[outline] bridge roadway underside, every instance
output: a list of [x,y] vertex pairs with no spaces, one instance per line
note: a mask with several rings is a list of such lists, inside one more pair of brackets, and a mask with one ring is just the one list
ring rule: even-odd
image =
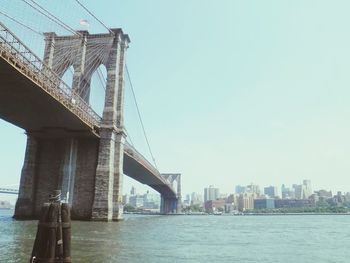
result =
[[[24,165],[22,169],[21,184],[19,191],[19,197],[16,207],[17,218],[34,218],[39,215],[41,205],[46,201],[53,190],[65,188],[68,170],[75,170],[71,191],[72,203],[72,218],[86,220],[91,218],[95,192],[95,181],[99,147],[99,136],[90,127],[63,105],[0,57],[0,118],[24,129],[29,134]],[[161,194],[163,199],[170,203],[176,199],[176,195],[169,185],[164,183],[164,179],[146,166],[140,161],[140,157],[129,148],[123,155],[123,173],[140,182],[150,186]],[[76,141],[74,145],[72,152],[72,140]],[[75,158],[69,158],[73,151]]]
[[49,135],[64,136],[66,131],[75,133],[79,136],[95,136],[92,132],[90,127],[86,124],[62,104],[48,94],[46,92],[0,57],[0,118],[1,118],[15,125],[24,129],[28,132],[35,132],[45,135],[45,131],[49,130]]
[[156,176],[153,172],[146,168],[136,159],[126,151],[124,153],[123,169],[123,173],[128,176],[139,182],[147,185],[151,187],[158,192],[165,198],[172,199],[177,199],[175,192],[171,189],[169,185],[164,184],[164,180],[160,176]]

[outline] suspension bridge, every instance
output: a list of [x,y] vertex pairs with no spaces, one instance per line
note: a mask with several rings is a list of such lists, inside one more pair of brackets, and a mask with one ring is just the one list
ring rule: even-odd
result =
[[[92,34],[87,30],[75,30],[45,6],[45,1],[23,0],[16,0],[0,5],[0,118],[26,130],[27,144],[15,212],[15,218],[34,218],[39,215],[41,206],[53,190],[61,188],[64,199],[72,205],[72,218],[86,220],[107,221],[121,219],[123,210],[122,201],[122,183],[124,174],[142,183],[150,186],[161,194],[161,212],[165,214],[178,212],[180,208],[181,192],[181,175],[176,173],[161,174],[156,165],[145,130],[126,63],[126,51],[130,42],[130,37],[119,28],[109,28],[78,0],[70,0],[76,4],[76,10],[82,10],[106,31]],[[125,94],[125,79],[129,81],[142,129],[153,163],[149,162],[136,148],[128,138],[124,122]],[[91,105],[95,102],[91,98],[96,76],[104,91],[103,106],[100,114],[95,111]],[[39,17],[54,27],[41,29],[43,23],[36,21]],[[71,72],[70,82],[66,83],[67,73]],[[18,15],[18,10],[22,10],[23,16]],[[173,189],[174,181],[178,187]],[[81,25],[88,22],[81,20]],[[33,41],[34,36],[40,40]],[[40,43],[34,47],[33,42]],[[105,74],[100,68],[105,68]]]

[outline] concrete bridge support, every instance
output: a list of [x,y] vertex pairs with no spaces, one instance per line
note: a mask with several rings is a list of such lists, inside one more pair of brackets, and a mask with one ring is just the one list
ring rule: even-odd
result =
[[[88,103],[90,91],[89,83],[93,72],[102,64],[106,65],[107,73],[107,81],[105,103],[101,126],[99,131],[100,139],[85,134],[79,135],[78,131],[62,131],[58,128],[35,131],[27,131],[28,137],[24,163],[21,175],[19,194],[15,212],[15,218],[36,218],[39,214],[42,203],[46,202],[53,190],[62,189],[63,198],[72,205],[72,219],[108,221],[113,220],[120,220],[122,216],[122,187],[124,146],[125,138],[123,117],[124,113],[124,71],[126,50],[130,41],[128,35],[124,34],[121,29],[112,29],[112,33],[107,34],[91,35],[84,31],[80,40],[77,36],[67,37],[59,37],[52,33],[46,34],[46,46],[44,60],[57,74],[62,75],[72,64],[75,70],[72,88],[78,91],[84,89],[83,97]],[[62,60],[62,55],[56,52],[77,48],[75,55]],[[94,57],[94,62],[90,56],[97,53],[91,51],[97,48],[103,49],[103,42],[105,50],[99,51],[100,57]],[[95,68],[86,71],[86,61],[93,64]],[[73,41],[79,44],[72,46]],[[96,43],[96,38],[100,39]],[[66,53],[72,54],[72,51]]]
[[[173,214],[180,213],[182,208],[181,199],[181,174],[177,174],[168,173],[160,175],[163,177],[171,184],[172,188],[175,188],[177,195],[176,193],[176,198],[170,198],[165,196],[161,196],[161,202],[160,213],[163,214]],[[176,187],[174,187],[174,182],[176,182]]]
[[160,213],[163,214],[176,214],[180,212],[178,209],[178,199],[176,198],[169,198],[162,196],[161,195],[161,200]]

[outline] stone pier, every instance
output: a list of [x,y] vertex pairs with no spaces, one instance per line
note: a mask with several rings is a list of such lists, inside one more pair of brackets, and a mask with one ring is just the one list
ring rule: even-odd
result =
[[[47,202],[49,194],[56,189],[62,189],[62,198],[72,206],[71,214],[73,219],[106,221],[122,219],[122,192],[123,160],[125,137],[123,116],[124,112],[124,77],[125,55],[130,39],[121,29],[111,29],[111,33],[91,35],[86,31],[81,31],[81,36],[58,36],[54,33],[46,33],[46,45],[44,57],[44,61],[61,77],[70,66],[74,67],[73,90],[81,92],[85,101],[89,103],[90,85],[92,75],[100,65],[105,65],[107,72],[107,80],[104,110],[98,137],[71,130],[62,130],[58,127],[45,127],[37,131],[27,131],[27,145],[20,183],[19,194],[14,217],[20,219],[37,218],[43,203]],[[66,49],[68,54],[76,54],[62,58],[62,53]],[[87,61],[94,67],[87,70]],[[99,48],[98,55],[93,51]],[[76,52],[71,51],[75,48]]]

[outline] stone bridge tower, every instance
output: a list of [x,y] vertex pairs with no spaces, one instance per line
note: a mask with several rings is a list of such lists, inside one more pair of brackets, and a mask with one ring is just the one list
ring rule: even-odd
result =
[[49,194],[55,189],[62,189],[63,198],[72,205],[72,217],[76,219],[109,220],[121,220],[122,208],[122,188],[124,143],[125,139],[123,115],[124,117],[124,76],[125,56],[130,39],[121,29],[112,29],[106,34],[90,34],[86,31],[79,31],[79,35],[69,36],[58,36],[54,33],[46,33],[44,58],[44,62],[61,77],[69,67],[73,66],[74,72],[72,87],[88,104],[89,100],[91,77],[100,65],[105,65],[107,73],[106,93],[102,120],[99,131],[99,138],[78,131],[63,130],[59,127],[46,127],[38,131],[27,131],[27,145],[24,163],[22,170],[18,200],[16,204],[15,218],[33,218],[39,215],[41,204],[46,202]]
[[[172,188],[176,191],[177,195],[175,199],[174,198],[170,198],[166,196],[161,196],[161,200],[160,213],[165,214],[171,214],[180,213],[181,211],[182,206],[181,199],[181,174],[177,173],[164,173],[160,175],[163,177],[171,184]],[[176,182],[176,187],[174,187],[174,182]]]

